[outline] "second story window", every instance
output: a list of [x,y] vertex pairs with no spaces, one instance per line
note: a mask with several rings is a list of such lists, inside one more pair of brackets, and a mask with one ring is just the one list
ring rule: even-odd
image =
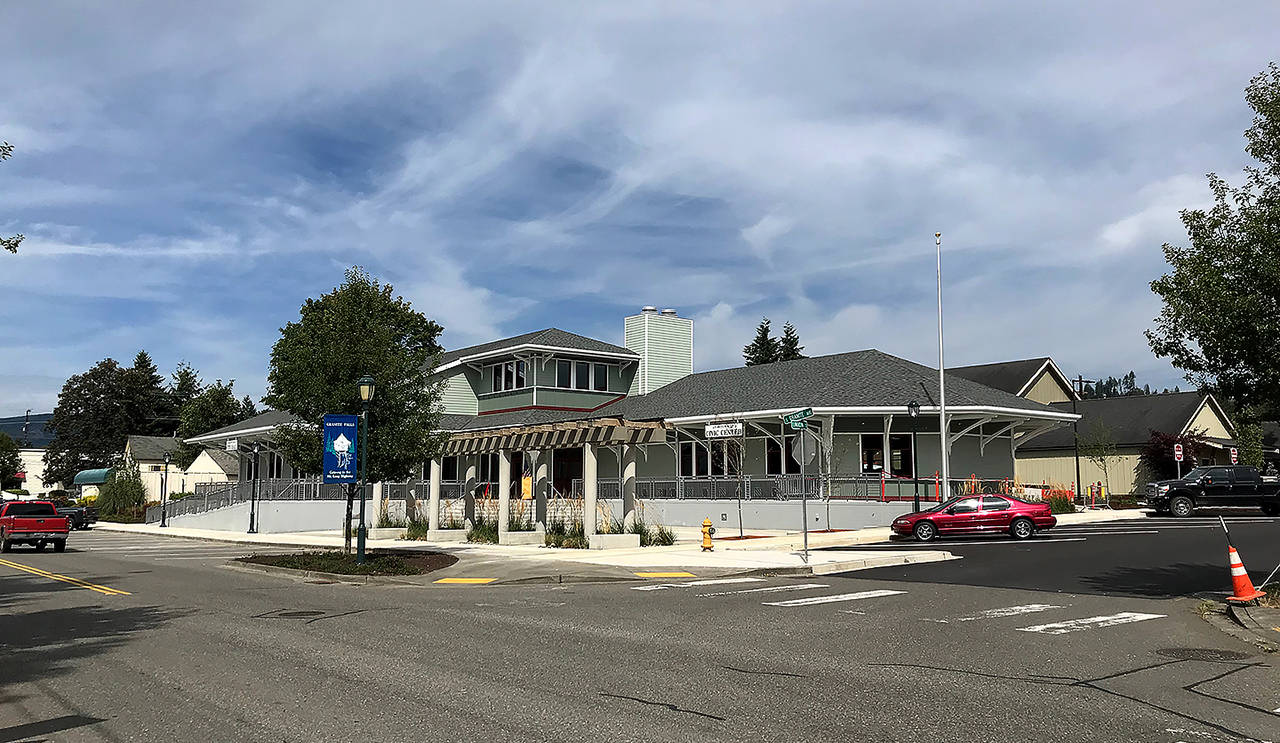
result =
[[494,365],[490,367],[492,375],[492,392],[496,392],[526,388],[527,384],[526,363],[522,361],[510,361]]

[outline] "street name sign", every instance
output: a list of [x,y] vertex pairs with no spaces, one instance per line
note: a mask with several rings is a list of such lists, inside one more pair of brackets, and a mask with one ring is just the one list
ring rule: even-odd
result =
[[238,451],[238,439],[232,438],[228,439],[225,445],[225,450],[229,452],[234,452]]
[[1237,448],[1233,447],[1230,450],[1231,461],[1233,465],[1238,464],[1238,453]]
[[812,408],[805,408],[782,416],[783,422],[789,425],[792,430],[801,430],[806,428],[805,420],[813,416],[813,412]]
[[1174,458],[1176,462],[1180,462],[1184,461],[1183,449],[1183,445],[1180,443],[1175,443],[1174,448]]
[[744,423],[740,422],[710,423],[705,424],[705,436],[710,439],[739,437],[743,435],[744,431]]
[[326,414],[323,419],[323,437],[324,443],[322,472],[323,482],[327,484],[338,483],[353,483],[357,481],[356,473],[358,430],[358,416],[352,415]]

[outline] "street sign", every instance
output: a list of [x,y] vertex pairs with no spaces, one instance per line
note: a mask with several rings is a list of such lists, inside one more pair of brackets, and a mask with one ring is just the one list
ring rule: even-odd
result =
[[324,443],[322,472],[324,483],[353,483],[357,481],[356,473],[358,430],[358,416],[350,415],[326,414],[323,420],[323,437]]
[[743,435],[744,431],[744,424],[741,422],[729,422],[725,423],[707,423],[705,426],[705,436],[710,439],[739,437]]
[[1183,445],[1180,443],[1175,443],[1174,448],[1174,458],[1176,462],[1180,462],[1184,461],[1183,449]]
[[233,452],[238,451],[238,439],[233,438],[227,440],[225,447],[225,451]]
[[813,416],[813,412],[812,408],[806,408],[782,416],[783,422],[789,425],[792,430],[801,430],[806,428],[805,419],[809,418]]
[[808,427],[804,420],[793,420],[788,422],[788,424],[792,430],[802,430]]
[[1231,461],[1233,465],[1238,464],[1238,453],[1237,448],[1233,447],[1230,450]]

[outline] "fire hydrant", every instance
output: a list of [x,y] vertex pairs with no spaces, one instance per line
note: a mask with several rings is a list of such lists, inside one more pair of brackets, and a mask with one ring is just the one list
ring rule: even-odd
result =
[[712,539],[712,535],[716,532],[709,518],[704,518],[701,529],[702,533],[702,551],[713,551]]

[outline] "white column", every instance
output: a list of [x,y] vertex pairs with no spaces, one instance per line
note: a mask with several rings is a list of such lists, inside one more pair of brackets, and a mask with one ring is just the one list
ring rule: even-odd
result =
[[429,513],[428,526],[430,531],[437,531],[440,527],[440,497],[442,477],[442,457],[435,457],[430,461],[429,474]]
[[638,446],[631,444],[625,444],[621,459],[621,481],[623,521],[625,526],[629,528],[636,518],[638,506],[636,500],[637,483],[636,479]]
[[584,534],[589,535],[597,533],[597,485],[598,477],[597,454],[597,446],[586,442],[583,447],[584,512],[583,516]]
[[502,449],[499,453],[498,514],[498,531],[500,535],[509,531],[511,484],[511,472],[512,456],[510,451]]
[[478,461],[476,455],[465,455],[466,465],[464,486],[464,526],[469,529],[475,523],[475,490],[478,479]]
[[547,521],[547,511],[548,491],[550,475],[550,467],[551,449],[534,452],[535,459],[533,479],[535,510],[535,524],[537,529],[545,532]]

